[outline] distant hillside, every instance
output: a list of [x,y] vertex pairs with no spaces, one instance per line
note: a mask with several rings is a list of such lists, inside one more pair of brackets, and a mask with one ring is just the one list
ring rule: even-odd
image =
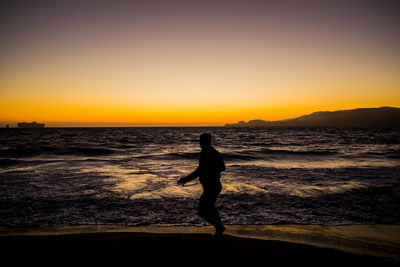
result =
[[378,108],[361,108],[349,110],[329,111],[319,111],[306,115],[291,119],[275,121],[251,120],[247,122],[241,121],[234,124],[226,124],[227,127],[243,127],[266,126],[355,126],[359,127],[380,126],[400,126],[400,108],[388,107],[382,107]]

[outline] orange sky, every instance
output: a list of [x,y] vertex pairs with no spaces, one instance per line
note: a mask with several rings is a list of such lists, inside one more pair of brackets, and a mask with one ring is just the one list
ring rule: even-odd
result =
[[294,117],[320,110],[350,109],[360,107],[400,106],[400,69],[397,38],[398,28],[390,7],[361,7],[323,6],[301,9],[297,5],[259,7],[249,2],[228,8],[204,2],[203,6],[194,5],[158,6],[119,6],[118,1],[111,7],[98,8],[75,6],[45,6],[22,8],[8,7],[11,11],[0,29],[0,34],[6,40],[0,48],[2,59],[0,66],[0,123],[14,123],[20,121],[38,121],[56,125],[79,123],[164,124],[214,125],[253,119],[276,120]]

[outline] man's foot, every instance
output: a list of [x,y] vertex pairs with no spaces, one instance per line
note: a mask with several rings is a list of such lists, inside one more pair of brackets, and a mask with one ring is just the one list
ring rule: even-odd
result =
[[223,226],[222,226],[218,228],[217,228],[215,233],[214,236],[215,237],[219,237],[223,235],[223,232],[227,229]]

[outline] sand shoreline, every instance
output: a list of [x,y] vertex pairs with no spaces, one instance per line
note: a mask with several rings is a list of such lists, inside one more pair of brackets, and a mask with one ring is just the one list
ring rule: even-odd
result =
[[[211,236],[213,229],[207,226],[137,226],[105,225],[86,225],[84,226],[71,226],[32,228],[0,229],[0,241],[3,246],[11,242],[17,247],[23,244],[31,244],[32,248],[38,242],[47,248],[50,243],[61,245],[67,240],[77,251],[86,250],[95,254],[103,249],[107,252],[107,241],[118,245],[122,251],[129,247],[135,247],[135,250],[140,251],[137,247],[152,240],[151,247],[155,249],[157,254],[167,254],[168,250],[163,252],[163,246],[159,247],[158,243],[165,242],[185,250],[187,246],[201,247],[218,246],[218,242],[223,246],[237,246],[237,252],[242,254],[243,242],[257,251],[264,251],[263,247],[274,247],[276,255],[290,253],[299,258],[295,248],[290,246],[298,246],[307,253],[313,254],[317,252],[329,255],[334,252],[341,255],[338,259],[344,255],[349,255],[366,259],[370,257],[384,259],[391,263],[400,262],[399,252],[400,248],[400,226],[394,225],[356,225],[334,226],[306,225],[228,225],[226,235],[220,240],[216,240]],[[89,248],[93,245],[90,240],[104,243],[101,249]],[[83,239],[89,242],[88,246],[81,247]],[[120,244],[127,240],[131,240],[129,245]],[[265,253],[270,254],[266,248]]]

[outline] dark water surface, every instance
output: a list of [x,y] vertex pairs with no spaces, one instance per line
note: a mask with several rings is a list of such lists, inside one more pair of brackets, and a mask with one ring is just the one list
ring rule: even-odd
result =
[[203,225],[195,210],[201,190],[199,183],[193,182],[183,187],[176,185],[176,181],[196,168],[199,150],[198,137],[203,132],[211,132],[214,137],[214,145],[222,154],[228,169],[222,176],[223,190],[217,202],[224,224],[271,224],[278,223],[335,225],[348,224],[400,224],[400,128],[223,128],[166,127],[162,128],[56,128],[34,129],[0,129],[0,227],[26,227],[86,224],[169,225]]

